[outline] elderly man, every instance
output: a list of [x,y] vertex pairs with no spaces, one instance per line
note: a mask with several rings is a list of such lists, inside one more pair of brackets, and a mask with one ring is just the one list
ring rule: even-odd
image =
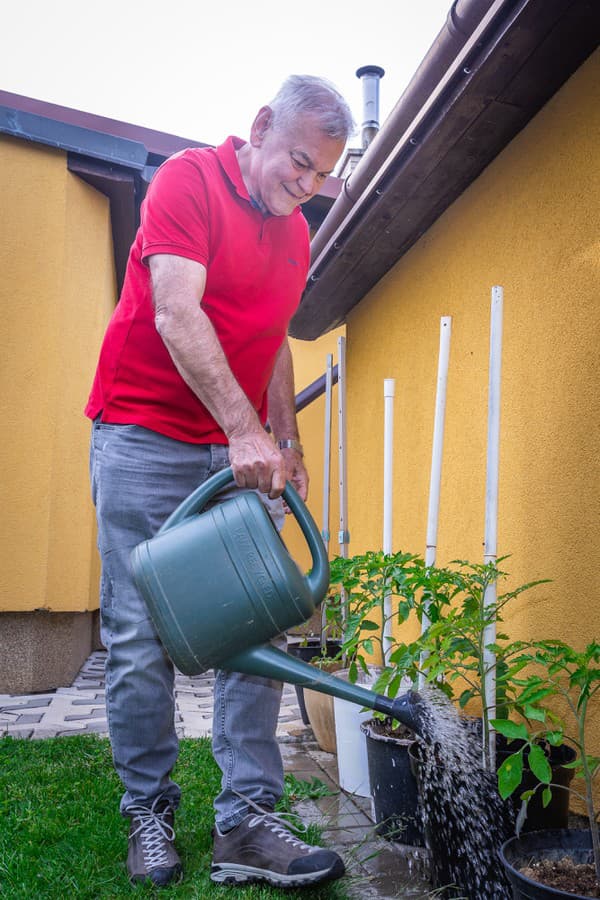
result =
[[[130,819],[128,869],[131,879],[163,886],[181,877],[181,864],[174,845],[174,813],[180,801],[180,789],[170,776],[179,751],[174,725],[173,668],[155,632],[146,607],[133,582],[129,562],[132,547],[154,535],[173,509],[206,478],[231,464],[237,488],[259,491],[275,522],[281,525],[282,493],[287,477],[305,499],[309,485],[295,416],[293,370],[286,329],[300,299],[308,270],[310,237],[299,205],[317,193],[336,163],[354,126],[348,105],[329,82],[310,76],[291,76],[270,104],[259,109],[247,142],[231,136],[218,148],[187,149],[166,161],[155,174],[142,207],[140,227],[131,250],[122,295],[107,330],[86,412],[93,421],[90,467],[102,565],[101,597],[102,635],[108,651],[106,697],[114,764],[125,788],[120,811]],[[214,686],[213,752],[222,772],[222,789],[215,801],[214,855],[210,878],[225,884],[264,881],[286,888],[340,877],[345,869],[337,853],[304,844],[290,833],[272,812],[283,791],[283,765],[275,736],[281,696],[281,683],[219,670]],[[264,430],[268,414],[272,435]]]

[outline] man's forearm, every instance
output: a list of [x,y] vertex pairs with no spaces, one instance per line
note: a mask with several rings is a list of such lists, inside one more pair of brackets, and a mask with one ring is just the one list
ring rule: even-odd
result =
[[174,301],[174,287],[171,281],[167,300],[162,301],[160,286],[155,289],[155,324],[180,375],[223,429],[228,438],[261,428],[258,416],[232,373],[212,324],[199,305]]
[[157,255],[150,258],[156,327],[180,375],[222,428],[229,442],[229,457],[236,483],[241,488],[257,489],[273,498],[278,497],[285,488],[287,464],[260,422],[259,417],[232,372],[212,324],[200,306],[206,283],[206,270],[202,265],[186,259],[167,255]]
[[[293,365],[292,357],[287,337],[279,351],[269,387],[268,397],[269,409],[269,420],[273,434],[278,441],[299,441],[299,436],[296,416]],[[309,478],[304,462],[302,450],[299,445],[294,448],[281,449],[285,459],[287,478],[294,486],[302,499],[307,500]]]
[[295,406],[295,397],[293,363],[291,352],[287,337],[279,351],[269,386],[268,393],[268,405],[269,423],[276,440],[290,439],[298,441],[299,437]]

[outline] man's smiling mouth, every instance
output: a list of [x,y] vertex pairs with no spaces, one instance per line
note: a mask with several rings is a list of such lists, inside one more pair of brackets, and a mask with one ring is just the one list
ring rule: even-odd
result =
[[282,184],[282,185],[284,189],[288,194],[290,196],[296,200],[296,201],[300,201],[303,200],[306,195],[307,194],[305,194],[298,196],[291,191],[291,190],[287,188],[285,184]]

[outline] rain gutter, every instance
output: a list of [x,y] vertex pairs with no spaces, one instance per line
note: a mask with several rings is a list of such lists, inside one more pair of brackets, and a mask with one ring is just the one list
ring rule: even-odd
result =
[[579,0],[455,0],[446,23],[405,92],[361,160],[312,242],[309,276],[302,301],[289,329],[292,337],[311,340],[345,322],[347,314],[536,113],[595,47],[593,1]]
[[454,68],[460,68],[461,60],[457,57],[471,36],[470,46],[479,39],[473,34],[478,25],[485,26],[507,2],[507,0],[455,0],[444,25],[404,92],[351,175],[346,179],[341,193],[311,245],[311,273],[318,267],[348,221],[348,216],[357,212],[376,179],[383,176],[401,150],[407,135],[407,129],[414,130],[426,115],[452,76],[450,65],[454,62]]

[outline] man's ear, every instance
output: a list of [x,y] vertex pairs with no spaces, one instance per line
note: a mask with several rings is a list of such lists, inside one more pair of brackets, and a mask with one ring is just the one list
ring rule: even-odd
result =
[[265,135],[272,125],[273,115],[271,108],[268,106],[263,106],[257,114],[251,127],[250,136],[250,142],[253,146],[257,147],[262,145]]

